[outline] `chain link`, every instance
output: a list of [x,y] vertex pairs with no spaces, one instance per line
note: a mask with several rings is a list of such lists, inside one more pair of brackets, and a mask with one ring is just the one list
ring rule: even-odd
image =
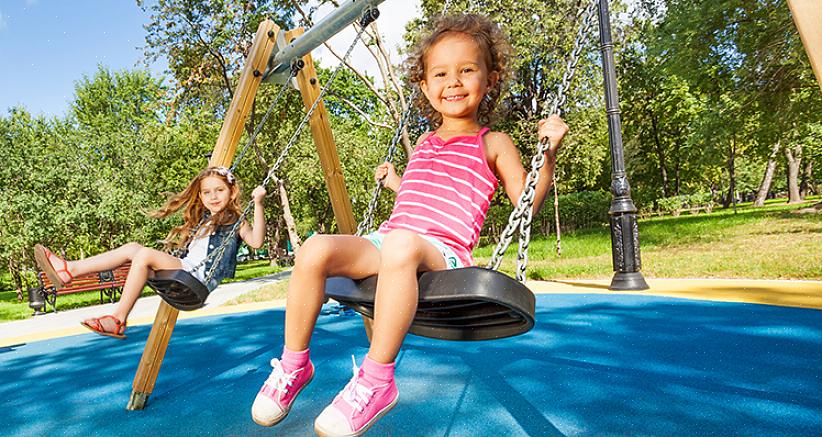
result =
[[[494,251],[488,267],[497,270],[504,254],[513,239],[514,233],[518,228],[520,235],[517,262],[517,280],[524,283],[526,279],[525,271],[528,261],[528,252],[533,211],[533,206],[539,175],[539,171],[545,164],[545,153],[550,149],[550,141],[546,138],[538,144],[537,151],[531,161],[531,169],[527,176],[526,183],[517,205],[510,214],[508,224],[501,234],[500,240]],[[561,114],[561,109],[567,101],[567,92],[577,67],[582,49],[593,22],[593,17],[600,0],[592,0],[582,15],[582,21],[576,36],[573,49],[569,57],[562,80],[558,87],[557,93],[549,112],[542,115]]]
[[[253,143],[264,125],[273,109],[277,106],[279,101],[288,89],[288,81],[280,87],[280,88],[274,100],[269,106],[266,112],[257,125],[250,138],[243,147],[229,170],[233,172],[242,160],[247,151]],[[207,220],[209,214],[204,214],[191,233],[189,239],[182,245],[186,247],[191,238],[196,235]],[[297,68],[292,64],[291,74],[288,80],[292,79],[302,67]],[[183,249],[174,249],[171,253],[174,256],[179,257],[183,254]]]

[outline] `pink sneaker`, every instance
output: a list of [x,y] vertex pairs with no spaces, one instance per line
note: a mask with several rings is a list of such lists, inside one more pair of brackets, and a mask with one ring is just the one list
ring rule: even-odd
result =
[[307,365],[287,373],[284,369],[280,360],[275,358],[270,361],[273,370],[255,398],[251,411],[253,421],[262,426],[272,426],[284,419],[289,412],[296,397],[313,378],[314,370],[313,364],[309,361]]
[[395,406],[398,400],[398,391],[394,380],[386,384],[371,386],[363,380],[361,371],[354,361],[353,368],[354,376],[329,406],[325,408],[315,421],[314,431],[321,437],[355,437],[363,435],[373,424]]

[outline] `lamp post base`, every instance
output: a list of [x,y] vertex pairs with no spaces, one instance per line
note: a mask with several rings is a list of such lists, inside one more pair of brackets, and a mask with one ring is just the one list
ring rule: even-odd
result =
[[650,288],[644,278],[641,272],[616,272],[609,287],[610,290],[620,291],[625,290],[637,291],[642,290],[646,290]]

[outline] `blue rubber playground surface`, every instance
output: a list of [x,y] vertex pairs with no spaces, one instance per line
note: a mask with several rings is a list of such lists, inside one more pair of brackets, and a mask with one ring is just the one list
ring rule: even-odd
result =
[[[409,336],[398,361],[399,404],[367,433],[369,436],[440,436],[683,435],[804,436],[822,434],[822,310],[630,295],[537,295],[537,326],[528,334],[508,339],[470,343],[448,342]],[[144,411],[126,411],[131,383],[151,326],[130,327],[128,340],[120,341],[87,334],[0,348],[0,434],[5,436],[98,435],[200,435],[231,436],[260,435],[311,436],[314,419],[351,377],[351,354],[360,362],[368,348],[359,316],[321,315],[311,349],[317,376],[300,396],[287,420],[272,429],[258,426],[250,420],[250,405],[270,370],[269,360],[281,350],[284,310],[272,310],[179,320],[153,393]]]

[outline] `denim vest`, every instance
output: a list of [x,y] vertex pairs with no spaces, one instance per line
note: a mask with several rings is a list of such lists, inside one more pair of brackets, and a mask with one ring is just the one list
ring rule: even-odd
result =
[[[236,255],[238,251],[240,238],[239,231],[232,236],[231,231],[233,224],[217,226],[215,230],[209,237],[208,256],[213,252],[218,250],[223,243],[228,240],[223,254],[214,270],[211,280],[206,285],[209,291],[213,291],[224,278],[234,278],[236,267]],[[214,258],[209,258],[204,267],[207,276],[215,260]]]

